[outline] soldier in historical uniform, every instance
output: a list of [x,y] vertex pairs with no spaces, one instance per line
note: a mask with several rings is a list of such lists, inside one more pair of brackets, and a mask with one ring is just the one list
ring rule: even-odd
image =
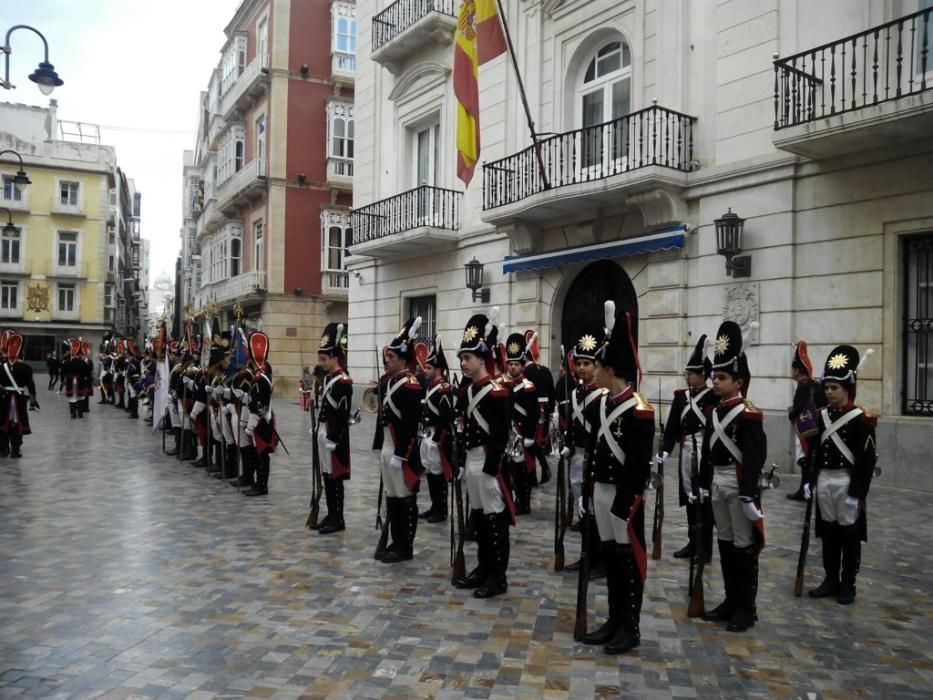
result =
[[813,369],[805,341],[800,341],[795,345],[791,368],[791,377],[796,383],[792,406],[787,414],[795,433],[795,460],[800,470],[801,475],[799,487],[795,492],[787,495],[787,499],[804,501],[804,485],[813,481],[815,477],[809,473],[809,460],[817,446],[818,420],[818,410],[825,406],[826,400],[821,385],[813,379]]
[[89,413],[89,399],[94,394],[93,379],[93,362],[91,356],[90,342],[79,338],[80,350],[78,359],[79,391],[81,398],[80,404],[82,413],[79,417],[83,417],[83,413]]
[[[38,409],[32,368],[22,360],[21,353],[23,346],[23,337],[13,331],[8,337],[6,353],[0,369],[0,386],[2,386],[2,399],[0,399],[0,430],[6,435],[0,453],[0,457],[22,458],[21,448],[23,436],[31,433],[28,412],[29,408]],[[8,443],[8,453],[5,448]]]
[[[692,558],[697,550],[695,501],[697,497],[693,490],[691,476],[694,440],[698,449],[703,444],[703,432],[706,422],[706,408],[716,404],[719,400],[708,383],[712,370],[712,364],[706,354],[707,335],[703,334],[700,338],[685,367],[686,388],[675,390],[665,426],[662,448],[655,461],[662,466],[677,445],[680,449],[678,466],[679,506],[686,507],[688,526],[688,543],[672,555],[676,558]],[[710,499],[704,499],[698,506],[703,509],[703,550],[706,562],[710,561],[712,549],[713,516]]]
[[617,654],[626,652],[640,645],[640,614],[647,568],[644,527],[644,493],[649,479],[654,431],[654,410],[636,390],[641,371],[634,338],[634,319],[629,311],[617,319],[614,301],[606,301],[604,307],[607,340],[595,354],[595,381],[599,389],[598,397],[586,408],[586,418],[590,425],[588,440],[592,470],[586,481],[592,484],[592,501],[607,579],[610,618],[599,628],[584,638],[586,644],[602,644],[607,654]]
[[216,478],[227,478],[236,466],[228,464],[229,453],[226,448],[227,442],[230,438],[229,428],[224,428],[224,414],[223,399],[227,382],[227,369],[229,365],[230,331],[220,332],[219,323],[215,323],[211,336],[208,364],[205,374],[205,389],[209,430],[209,448],[213,450],[209,473]]
[[252,363],[256,369],[253,376],[248,403],[249,416],[245,432],[252,440],[255,452],[255,483],[243,494],[250,497],[267,495],[270,472],[270,456],[276,449],[278,442],[278,435],[275,425],[275,416],[271,406],[273,390],[272,369],[267,360],[269,348],[269,337],[261,331],[254,331],[249,336],[248,341]]
[[422,321],[421,316],[408,320],[398,334],[386,347],[385,354],[387,371],[390,375],[383,398],[381,415],[388,434],[381,451],[381,472],[386,494],[386,508],[392,543],[376,557],[386,563],[410,560],[418,522],[417,497],[421,474],[424,470],[421,460],[418,436],[423,388],[411,368],[415,360],[414,346]]
[[514,507],[503,471],[510,421],[508,390],[494,379],[498,307],[493,307],[489,316],[478,314],[472,316],[466,325],[458,353],[461,369],[469,381],[459,400],[459,413],[462,418],[466,453],[465,478],[472,510],[469,516],[474,524],[478,564],[470,574],[455,583],[460,588],[475,589],[473,595],[478,598],[488,598],[507,592],[507,573],[510,550],[509,527],[515,524]]
[[127,401],[126,409],[131,419],[139,419],[138,411],[140,384],[142,377],[142,373],[139,355],[134,342],[129,340],[127,343],[128,349],[127,359],[125,369],[125,381]]
[[[825,578],[821,585],[808,593],[813,598],[837,596],[838,603],[846,605],[853,603],[856,595],[856,578],[860,565],[862,540],[867,541],[866,501],[877,460],[875,438],[877,417],[854,404],[858,371],[871,350],[860,360],[858,351],[850,345],[839,345],[828,355],[821,380],[828,405],[820,410],[818,445],[816,456],[816,504],[817,508],[816,535],[822,539],[822,553]],[[805,487],[805,498],[811,497],[811,488],[808,483]]]
[[[566,390],[559,384],[558,391],[568,391],[567,407],[562,413],[568,417],[565,422],[563,436],[564,443],[563,452],[565,459],[569,459],[569,478],[572,499],[577,513],[582,516],[577,529],[588,528],[589,542],[599,541],[593,507],[587,508],[587,514],[583,514],[582,504],[584,472],[591,425],[586,412],[601,393],[595,382],[595,357],[597,350],[604,344],[605,336],[603,325],[593,324],[585,328],[574,341],[569,357],[568,368],[572,375],[568,380]],[[592,547],[590,552],[589,561],[591,579],[604,576],[601,548]],[[580,564],[579,560],[565,567],[564,571],[577,572]]]
[[107,403],[113,403],[114,398],[113,395],[114,379],[113,368],[113,358],[110,352],[111,340],[104,340],[102,349],[99,358],[100,399],[98,403],[102,404]]
[[529,330],[524,333],[526,349],[524,371],[524,376],[534,384],[540,409],[538,413],[538,422],[535,435],[535,443],[532,449],[541,468],[541,480],[533,479],[534,483],[543,485],[549,481],[551,477],[550,467],[547,460],[547,454],[550,448],[549,442],[548,419],[553,413],[556,403],[556,390],[553,376],[550,370],[538,362],[538,332]]
[[174,445],[165,453],[170,456],[178,456],[181,450],[181,439],[182,427],[181,414],[179,410],[179,403],[182,397],[183,387],[182,379],[184,366],[181,360],[181,350],[178,342],[172,341],[168,343],[169,361],[170,368],[168,380],[168,399],[169,403],[168,410],[169,419],[172,427]]
[[715,406],[707,407],[707,418],[700,463],[701,501],[711,497],[725,591],[725,601],[702,616],[707,621],[727,621],[727,631],[742,632],[753,626],[757,619],[758,557],[764,543],[764,523],[760,500],[759,481],[766,454],[766,438],[762,424],[762,413],[746,399],[751,377],[743,346],[741,330],[735,322],[725,320],[718,330],[714,346],[713,373],[713,389],[719,400]]
[[507,381],[511,399],[511,430],[507,449],[508,471],[513,490],[516,515],[531,514],[531,496],[536,478],[536,438],[539,434],[540,414],[546,407],[547,399],[542,403],[538,404],[538,392],[534,383],[524,374],[526,355],[526,339],[522,333],[512,333],[506,341]]
[[117,408],[126,409],[125,401],[126,383],[125,373],[127,361],[126,350],[126,341],[122,339],[118,339],[116,345],[116,354],[113,361],[114,381],[114,393],[116,397],[116,402],[112,402]]
[[83,397],[81,391],[81,366],[80,359],[81,345],[79,339],[70,339],[68,343],[69,349],[69,355],[63,366],[63,383],[66,399],[69,405],[71,419],[83,417]]
[[[205,370],[200,364],[193,364],[188,371],[188,380],[189,398],[192,404],[189,412],[189,416],[201,449],[201,456],[192,463],[192,467],[206,468],[210,462],[209,426],[207,406],[209,386],[209,379]],[[210,348],[205,348],[205,351],[210,352]],[[210,342],[205,338],[204,343]]]
[[345,324],[332,322],[325,327],[318,350],[318,364],[325,372],[319,399],[320,407],[312,405],[311,410],[318,410],[318,431],[314,438],[318,441],[318,452],[321,463],[327,514],[314,528],[321,534],[328,534],[345,530],[344,507],[344,494],[345,482],[351,479],[350,423],[353,382],[346,370],[346,359],[347,337]]
[[421,513],[419,517],[430,523],[444,522],[448,513],[448,485],[453,475],[453,426],[455,399],[452,388],[448,381],[448,366],[441,339],[437,336],[425,362],[425,372],[426,388],[421,415],[420,456],[426,470],[431,506],[428,510]]

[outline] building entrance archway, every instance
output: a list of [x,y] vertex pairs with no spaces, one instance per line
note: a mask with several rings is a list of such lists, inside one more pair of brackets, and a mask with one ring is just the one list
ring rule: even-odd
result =
[[608,260],[600,260],[587,265],[576,275],[568,290],[564,300],[561,318],[561,342],[568,351],[574,346],[575,342],[586,329],[594,324],[604,325],[604,301],[611,299],[616,303],[617,318],[625,311],[631,311],[633,318],[636,347],[638,342],[638,302],[635,289],[627,273],[615,262]]

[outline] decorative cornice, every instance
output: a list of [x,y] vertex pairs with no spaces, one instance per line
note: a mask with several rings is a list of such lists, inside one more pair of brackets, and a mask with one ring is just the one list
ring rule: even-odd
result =
[[422,90],[446,82],[451,71],[450,67],[439,63],[426,61],[416,64],[399,76],[388,96],[389,100],[396,101],[406,96],[411,91],[413,87],[420,84]]

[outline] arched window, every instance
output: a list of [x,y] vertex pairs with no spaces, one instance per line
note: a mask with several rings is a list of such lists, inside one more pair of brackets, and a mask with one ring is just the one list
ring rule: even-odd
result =
[[235,171],[238,172],[243,167],[244,155],[244,142],[242,139],[238,139],[235,143]]
[[577,120],[581,131],[581,164],[588,168],[605,166],[609,160],[621,160],[626,156],[627,134],[623,117],[631,111],[631,56],[629,46],[622,39],[606,43],[593,54],[582,74],[577,90]]
[[239,238],[235,238],[230,241],[230,276],[234,277],[240,274],[241,242]]

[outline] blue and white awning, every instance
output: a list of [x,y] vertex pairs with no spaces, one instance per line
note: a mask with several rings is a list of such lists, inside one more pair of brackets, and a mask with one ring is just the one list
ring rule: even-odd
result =
[[569,249],[519,256],[507,256],[504,260],[503,273],[523,272],[598,260],[683,248],[687,229],[686,225],[679,224],[636,237]]

